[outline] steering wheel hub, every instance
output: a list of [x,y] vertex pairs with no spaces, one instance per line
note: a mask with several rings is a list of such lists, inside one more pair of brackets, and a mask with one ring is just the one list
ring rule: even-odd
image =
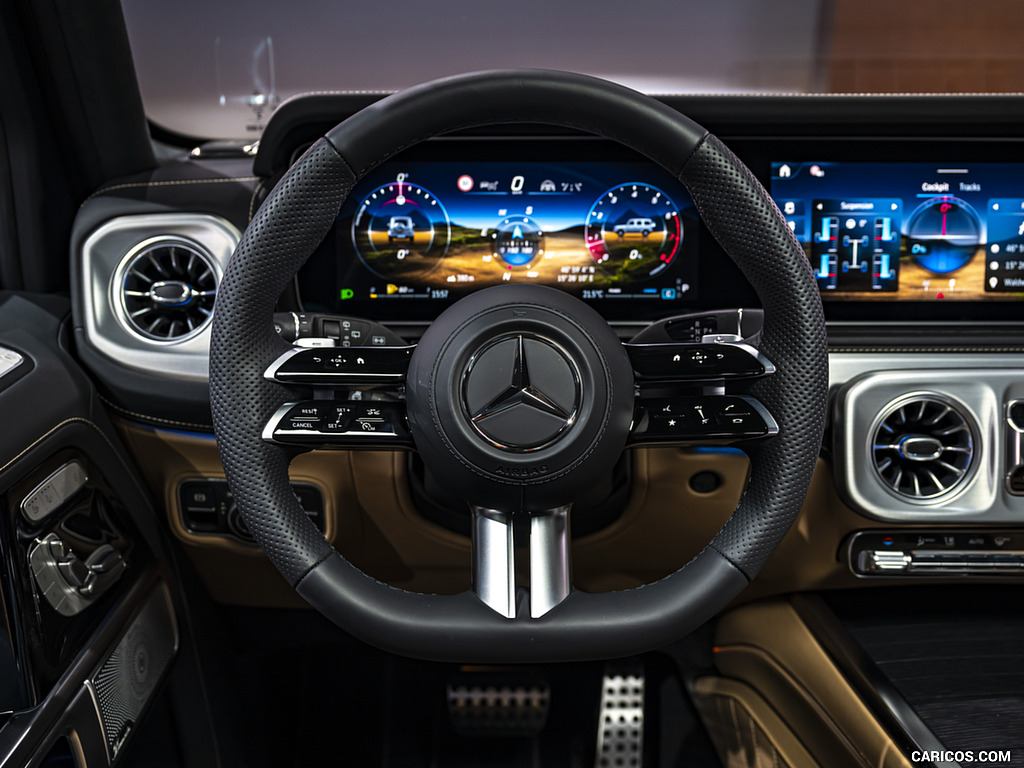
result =
[[605,321],[591,308],[563,292],[540,286],[506,285],[479,292],[450,307],[424,334],[411,360],[407,382],[408,416],[416,444],[430,472],[473,504],[489,508],[537,510],[567,504],[614,465],[626,444],[634,400],[632,369],[621,345]]
[[472,357],[464,373],[462,399],[463,412],[479,435],[495,447],[514,453],[538,450],[560,439],[576,423],[582,392],[579,370],[567,353],[555,342],[537,334],[517,333],[502,336],[488,343]]

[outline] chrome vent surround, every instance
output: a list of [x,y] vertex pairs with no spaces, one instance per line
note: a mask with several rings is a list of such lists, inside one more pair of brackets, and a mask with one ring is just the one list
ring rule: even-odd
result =
[[122,321],[132,332],[146,339],[159,342],[178,342],[192,337],[201,332],[211,320],[219,279],[215,261],[198,243],[180,238],[158,237],[139,243],[124,258],[114,276],[113,286]]
[[918,393],[897,399],[886,406],[873,431],[870,453],[878,476],[887,489],[901,497],[917,502],[937,500],[952,493],[963,485],[973,468],[976,427],[965,409],[954,401],[938,394]]

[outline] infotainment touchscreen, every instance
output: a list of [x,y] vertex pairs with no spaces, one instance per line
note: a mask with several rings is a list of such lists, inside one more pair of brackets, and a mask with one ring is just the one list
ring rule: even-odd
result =
[[1024,299],[1024,166],[992,163],[892,163],[772,162],[771,193],[806,252],[823,296],[832,299],[995,301]]

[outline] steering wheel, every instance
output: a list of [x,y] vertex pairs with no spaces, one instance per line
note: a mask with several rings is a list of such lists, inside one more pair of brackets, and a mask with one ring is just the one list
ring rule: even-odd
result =
[[[217,298],[211,345],[210,383],[215,432],[226,475],[246,524],[268,557],[305,600],[349,633],[385,650],[427,659],[466,662],[529,662],[596,659],[630,655],[665,645],[702,624],[746,587],[790,528],[804,500],[821,444],[827,395],[827,353],[822,305],[807,258],[769,195],[737,157],[699,125],[650,97],[599,79],[559,71],[490,71],[438,80],[387,97],[344,121],[315,143],[280,180],[249,225],[227,269]],[[755,350],[738,335],[709,335],[698,341],[623,345],[597,312],[570,295],[550,288],[509,284],[473,293],[444,311],[414,347],[304,349],[291,347],[276,334],[271,320],[278,297],[328,232],[354,183],[397,152],[429,137],[470,127],[530,122],[578,129],[624,143],[661,165],[686,186],[707,228],[750,281],[761,299],[765,321]],[[306,516],[288,485],[288,463],[301,448],[413,448],[442,483],[466,500],[473,518],[473,590],[455,595],[420,595],[379,582],[344,560]],[[571,503],[635,445],[739,442],[752,460],[748,489],[733,514],[704,550],[678,571],[654,583],[622,591],[593,594],[572,589],[569,526]],[[347,396],[353,389],[403,386],[405,402]],[[529,587],[516,583],[516,551],[529,559]],[[726,394],[733,380],[743,382],[744,394]]]

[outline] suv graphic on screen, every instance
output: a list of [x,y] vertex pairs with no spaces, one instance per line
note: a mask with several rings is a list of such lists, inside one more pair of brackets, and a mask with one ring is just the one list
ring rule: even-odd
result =
[[407,216],[392,216],[389,221],[388,225],[387,234],[389,242],[398,239],[402,239],[413,240],[415,228],[411,217]]
[[653,220],[649,218],[630,218],[624,223],[619,223],[614,227],[614,231],[619,237],[623,237],[626,233],[639,233],[643,237],[647,237],[650,232],[654,230],[655,224]]

